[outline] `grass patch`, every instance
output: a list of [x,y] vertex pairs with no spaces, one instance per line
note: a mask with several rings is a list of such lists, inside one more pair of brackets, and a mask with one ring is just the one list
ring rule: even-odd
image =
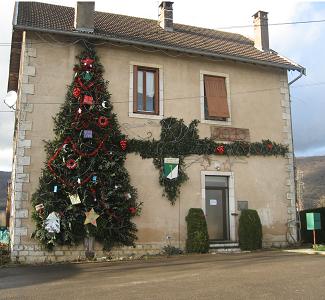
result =
[[314,250],[319,251],[325,251],[325,245],[315,245]]

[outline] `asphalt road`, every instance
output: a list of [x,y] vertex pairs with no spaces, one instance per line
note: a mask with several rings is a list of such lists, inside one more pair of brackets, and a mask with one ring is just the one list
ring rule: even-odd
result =
[[35,266],[19,266],[0,268],[0,299],[91,299],[186,299],[325,299],[325,256],[315,255],[304,255],[275,251],[271,252],[183,256],[170,258],[158,258],[132,262],[64,264]]

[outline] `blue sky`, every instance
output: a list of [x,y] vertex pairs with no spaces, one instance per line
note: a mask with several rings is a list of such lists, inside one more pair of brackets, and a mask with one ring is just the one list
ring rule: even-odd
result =
[[[324,113],[325,101],[324,97],[325,85],[324,73],[325,65],[324,55],[325,51],[325,22],[319,23],[275,26],[269,26],[270,38],[270,47],[281,54],[306,67],[307,71],[307,76],[294,83],[291,89],[295,148],[297,156],[325,155],[325,120]],[[252,24],[252,16],[257,10],[269,11],[269,23],[315,20],[325,20],[325,2],[272,1],[262,0],[238,1],[226,1],[221,7],[219,1],[207,0],[202,0],[198,3],[193,3],[187,0],[174,0],[174,22],[216,29],[223,27]],[[10,47],[1,44],[11,41],[11,24],[14,0],[1,0],[0,8],[0,64],[1,68],[0,77],[0,98],[4,100],[7,90],[7,82],[9,63],[9,55]],[[129,0],[117,1],[97,0],[96,5],[96,10],[111,12],[148,18],[157,19],[158,11],[158,0]],[[0,170],[11,170],[12,156],[13,113],[0,113]],[[235,28],[230,30],[252,37],[253,33],[253,27],[246,28]],[[69,6],[74,6],[75,1],[71,0],[62,1],[58,0],[42,0],[45,2]],[[0,100],[0,111],[8,110]],[[295,77],[297,72],[288,75]]]

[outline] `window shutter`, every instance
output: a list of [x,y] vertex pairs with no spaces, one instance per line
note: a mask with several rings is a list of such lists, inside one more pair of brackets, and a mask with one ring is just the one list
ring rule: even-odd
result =
[[208,111],[208,117],[215,117],[228,118],[230,117],[227,99],[227,93],[225,83],[225,77],[205,76],[204,75],[205,94]]

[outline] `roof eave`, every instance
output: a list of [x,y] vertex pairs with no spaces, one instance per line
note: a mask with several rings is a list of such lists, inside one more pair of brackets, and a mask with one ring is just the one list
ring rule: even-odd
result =
[[65,35],[103,40],[114,42],[120,42],[133,45],[142,46],[152,47],[161,49],[187,53],[190,54],[194,54],[202,56],[206,56],[218,59],[223,59],[236,61],[278,68],[289,70],[293,70],[298,71],[305,74],[305,68],[297,64],[283,64],[264,61],[237,56],[233,56],[224,54],[218,54],[211,52],[183,48],[171,46],[162,45],[148,42],[125,39],[93,34],[84,32],[57,30],[53,29],[39,28],[30,26],[20,25],[14,25],[13,27],[14,29],[35,31],[42,32],[52,33]]

